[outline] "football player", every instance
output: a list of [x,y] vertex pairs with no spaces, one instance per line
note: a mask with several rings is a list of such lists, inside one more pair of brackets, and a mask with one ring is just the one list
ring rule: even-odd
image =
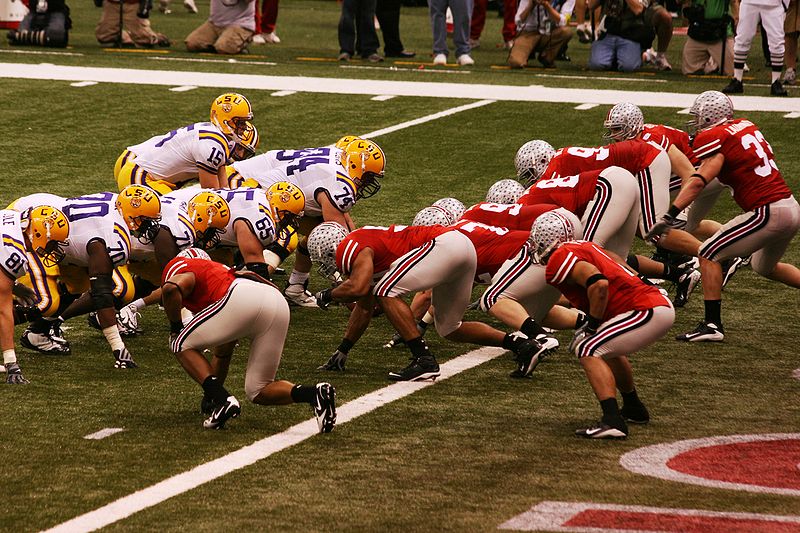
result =
[[[229,419],[240,415],[240,403],[224,387],[230,358],[239,339],[249,338],[251,342],[245,377],[245,391],[251,402],[262,405],[281,405],[298,402],[311,404],[322,434],[332,431],[336,422],[335,389],[328,383],[318,383],[314,386],[296,385],[288,381],[276,379],[290,318],[288,305],[278,289],[270,282],[251,272],[237,272],[206,257],[177,257],[168,263],[163,274],[163,306],[171,325],[170,347],[183,368],[202,387],[210,415],[202,424],[207,429],[221,429]],[[181,310],[184,306],[195,314],[185,326],[181,318]],[[202,354],[203,349],[214,349],[211,364]]]
[[678,336],[679,341],[722,341],[724,337],[721,315],[722,260],[752,255],[751,265],[754,271],[763,276],[800,289],[800,268],[779,261],[800,227],[800,206],[787,185],[775,162],[772,148],[756,125],[749,120],[733,118],[733,104],[728,96],[717,91],[706,91],[698,96],[690,109],[693,119],[691,124],[697,131],[694,142],[694,156],[700,163],[699,168],[684,185],[669,210],[652,230],[650,236],[656,236],[681,227],[685,223],[676,216],[693,201],[710,181],[715,178],[733,190],[734,201],[746,212],[725,223],[716,233],[701,244],[697,251],[700,259],[705,306],[705,318],[694,330]]
[[129,184],[146,185],[163,195],[175,190],[187,182],[197,179],[203,188],[227,188],[228,179],[225,169],[232,154],[242,153],[243,147],[236,151],[236,144],[253,143],[258,134],[250,122],[253,118],[251,105],[245,97],[236,93],[225,93],[216,98],[211,105],[210,122],[199,122],[170,131],[166,134],[153,137],[139,144],[127,148],[119,157],[114,168],[114,175],[120,190]]
[[[576,331],[569,347],[577,356],[600,404],[603,414],[599,423],[576,431],[577,436],[598,439],[613,439],[626,438],[628,434],[627,421],[642,424],[649,422],[648,410],[638,397],[628,356],[655,342],[666,334],[674,323],[675,314],[672,305],[661,290],[640,280],[634,273],[610,257],[596,244],[585,241],[574,241],[571,223],[554,212],[545,214],[537,220],[531,231],[532,254],[534,261],[546,266],[546,281],[564,294],[574,306],[586,313],[586,320]],[[619,408],[616,395],[617,388],[622,393],[623,407]]]
[[[26,255],[26,239],[32,238],[24,232],[20,213],[12,210],[0,210],[0,229],[2,240],[0,247],[0,269],[4,275],[0,275],[0,347],[3,353],[3,364],[6,374],[6,383],[13,384],[24,384],[29,382],[23,375],[16,357],[14,339],[14,297],[16,280],[25,275],[28,261]],[[41,237],[47,233],[47,226],[52,223],[44,216],[37,216],[33,224],[40,229],[35,232],[31,231],[29,235]],[[36,243],[27,244],[27,248],[37,249],[45,244],[38,238]],[[27,220],[28,230],[32,222]],[[41,231],[44,226],[45,232]]]
[[[280,181],[287,181],[300,189],[305,195],[305,209],[298,230],[304,237],[298,243],[294,267],[284,293],[290,304],[306,307],[316,307],[314,297],[307,290],[311,262],[307,252],[307,236],[314,227],[324,221],[336,222],[351,230],[355,228],[349,213],[356,201],[374,195],[380,188],[385,168],[385,156],[380,147],[372,141],[361,139],[352,140],[343,150],[329,147],[281,151],[274,156],[284,164],[271,168],[263,163],[266,153],[233,166],[245,180],[254,180],[265,190]],[[288,251],[281,251],[273,247],[272,251],[277,255],[270,262],[275,267],[288,256]]]
[[521,185],[518,181],[511,179],[504,179],[496,182],[487,190],[486,202],[498,204],[515,204],[521,196],[525,193],[525,187]]
[[[150,188],[135,185],[124,188],[119,195],[107,192],[66,199],[47,194],[36,194],[14,201],[13,208],[22,212],[26,220],[45,209],[54,224],[67,229],[59,234],[44,235],[45,246],[36,246],[28,255],[30,278],[34,291],[39,298],[38,309],[43,316],[59,316],[66,319],[95,310],[100,325],[115,358],[115,368],[133,368],[137,366],[121,338],[116,318],[115,298],[129,302],[134,293],[132,280],[114,279],[114,268],[127,263],[131,246],[131,237],[151,242],[159,230],[160,202],[157,196]],[[21,343],[28,348],[69,354],[69,346],[58,334],[52,335],[52,324],[43,318],[34,322],[23,334]],[[69,295],[86,294],[70,303],[71,298],[61,298],[60,284],[64,285]]]

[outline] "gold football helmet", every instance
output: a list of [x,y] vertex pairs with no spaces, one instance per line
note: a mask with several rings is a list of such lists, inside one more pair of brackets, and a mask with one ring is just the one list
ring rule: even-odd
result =
[[296,227],[300,217],[302,217],[305,204],[305,198],[304,194],[300,188],[287,181],[281,181],[275,183],[267,190],[266,194],[274,220],[280,232],[285,230],[290,226]]
[[69,229],[69,222],[63,212],[51,206],[39,206],[27,210],[22,216],[22,228],[30,244],[31,249],[41,258],[45,266],[50,267],[54,266],[63,260],[66,254],[63,248],[68,245]]
[[226,200],[216,193],[208,191],[204,191],[194,196],[189,202],[187,210],[189,218],[195,230],[195,243],[199,248],[210,249],[217,245],[230,220],[230,209]]
[[240,161],[248,159],[255,155],[260,143],[260,137],[257,129],[252,123],[248,122],[247,124],[247,128],[242,136],[241,141],[237,142],[231,154],[231,158],[235,161]]
[[349,143],[344,150],[342,163],[347,170],[350,177],[356,186],[356,199],[367,198],[378,192],[381,186],[378,179],[384,177],[385,159],[383,151],[375,142],[364,139],[358,139]]
[[335,144],[336,148],[344,150],[348,144],[356,140],[360,140],[361,138],[355,135],[345,135],[338,140]]
[[252,108],[247,98],[240,94],[236,93],[226,93],[217,97],[212,103],[210,113],[210,121],[216,126],[229,138],[236,141],[241,141],[247,129],[248,124],[253,118]]
[[140,185],[128,185],[119,192],[115,205],[131,234],[144,244],[152,243],[160,229],[161,211],[161,203],[157,194],[148,187]]

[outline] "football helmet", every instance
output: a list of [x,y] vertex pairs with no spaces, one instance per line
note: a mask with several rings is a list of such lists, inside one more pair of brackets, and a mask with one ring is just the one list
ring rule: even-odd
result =
[[444,208],[437,206],[430,206],[419,211],[413,219],[412,226],[431,226],[436,225],[449,226],[451,223],[451,216]]
[[453,224],[459,220],[465,211],[466,209],[463,203],[454,198],[449,197],[438,200],[431,205],[434,207],[438,207],[444,210],[450,219],[449,224]]
[[266,193],[267,199],[269,202],[272,215],[279,232],[285,230],[290,226],[296,227],[299,220],[303,215],[305,203],[305,196],[300,188],[287,181],[279,181],[270,186]]
[[635,138],[644,130],[644,117],[639,107],[634,104],[627,102],[617,104],[610,109],[604,122],[604,127],[607,131],[603,135],[604,139],[608,139],[614,141],[621,141]]
[[360,140],[361,138],[355,135],[345,135],[338,140],[335,144],[335,148],[344,150],[348,144],[356,140]]
[[342,159],[342,163],[356,187],[356,199],[367,198],[378,192],[381,186],[378,180],[384,176],[385,164],[385,156],[380,147],[372,141],[364,139],[358,139],[351,142],[345,147]]
[[247,121],[247,126],[241,140],[235,144],[233,151],[231,153],[231,158],[235,161],[240,161],[248,159],[255,155],[260,143],[260,138],[257,128],[251,123]]
[[516,202],[525,191],[525,187],[515,180],[509,179],[504,179],[496,182],[489,188],[486,197],[486,202],[501,204],[512,204]]
[[212,260],[208,253],[204,250],[199,248],[191,247],[185,249],[178,253],[177,257],[190,258],[200,259],[207,260]]
[[226,93],[217,97],[212,103],[210,111],[210,121],[216,126],[230,139],[241,142],[250,122],[253,118],[252,108],[247,98],[240,94],[236,93]]
[[161,203],[157,194],[151,188],[140,185],[128,185],[121,190],[117,197],[115,205],[131,234],[144,244],[152,243],[160,229],[161,211]]
[[528,242],[530,246],[531,254],[534,263],[542,264],[546,264],[550,254],[561,244],[575,239],[574,235],[575,231],[572,221],[557,212],[551,211],[540,215],[535,221],[532,227]]
[[534,140],[526,143],[518,150],[515,159],[515,165],[518,179],[529,186],[542,177],[555,153],[555,149],[548,143],[542,140]]
[[230,220],[230,209],[227,201],[218,194],[210,191],[204,191],[196,195],[189,201],[187,211],[195,231],[195,244],[202,249],[210,249],[217,245]]
[[336,265],[336,254],[338,246],[348,236],[348,230],[340,224],[335,222],[323,222],[312,230],[308,236],[307,247],[312,261],[319,263],[319,270],[320,274],[332,281],[336,279],[337,270]]
[[31,249],[41,258],[45,266],[50,267],[54,266],[63,260],[66,254],[63,248],[68,245],[69,229],[69,222],[63,212],[51,206],[38,206],[26,210],[21,217],[23,231],[30,243]]
[[698,132],[720,124],[733,118],[733,104],[730,98],[724,93],[717,91],[706,91],[698,95],[689,111],[692,119],[686,123],[690,134],[694,134]]

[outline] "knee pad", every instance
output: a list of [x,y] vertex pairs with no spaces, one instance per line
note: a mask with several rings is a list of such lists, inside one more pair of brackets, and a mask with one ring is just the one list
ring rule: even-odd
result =
[[90,278],[90,293],[92,302],[95,310],[99,310],[114,307],[114,297],[113,293],[114,287],[114,283],[111,274],[99,274]]

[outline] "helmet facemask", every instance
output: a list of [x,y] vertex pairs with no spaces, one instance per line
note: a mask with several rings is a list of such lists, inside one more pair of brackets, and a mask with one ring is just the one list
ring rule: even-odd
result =
[[369,198],[378,192],[381,188],[381,184],[378,180],[379,175],[373,172],[365,171],[360,178],[355,179],[353,181],[356,186],[356,199]]
[[42,259],[42,263],[47,267],[53,267],[60,263],[65,258],[66,254],[64,247],[68,246],[68,241],[61,241],[51,240],[43,247],[38,247],[36,250],[37,255]]
[[142,217],[137,217],[133,219],[133,222],[138,228],[130,232],[141,244],[149,244],[153,243],[161,228],[160,223],[161,219],[160,215],[158,218]]

